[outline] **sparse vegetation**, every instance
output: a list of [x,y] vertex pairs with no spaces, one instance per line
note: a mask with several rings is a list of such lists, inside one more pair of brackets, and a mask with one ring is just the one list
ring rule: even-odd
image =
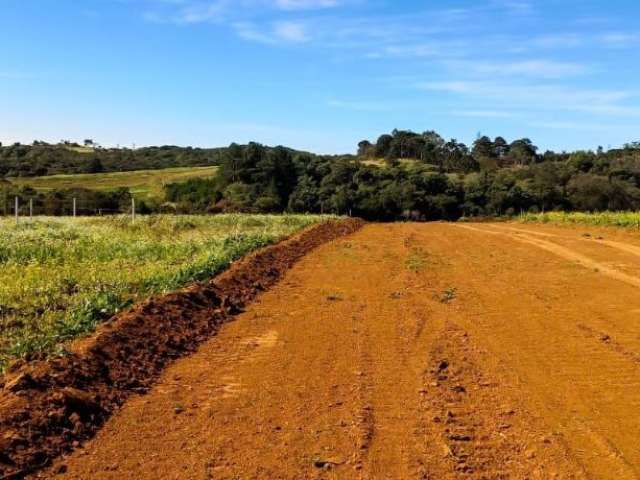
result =
[[257,215],[222,215],[213,217],[177,216],[142,216],[133,226],[126,217],[86,218],[44,218],[17,225],[6,219],[0,222],[0,372],[13,357],[28,359],[60,351],[65,341],[91,331],[101,322],[120,310],[152,294],[171,291],[193,282],[208,279],[251,250],[264,246],[327,217],[298,215],[277,216]]
[[640,228],[640,212],[604,212],[594,213],[572,212],[546,212],[548,213],[530,214],[524,214],[519,217],[519,221],[526,222],[559,223],[580,224],[602,226],[611,226],[631,228]]
[[422,249],[418,248],[412,248],[409,253],[405,261],[406,268],[413,272],[418,272],[422,270],[425,266],[427,262],[427,254]]
[[439,300],[441,303],[446,304],[450,303],[457,298],[457,288],[453,287],[449,287],[440,295]]

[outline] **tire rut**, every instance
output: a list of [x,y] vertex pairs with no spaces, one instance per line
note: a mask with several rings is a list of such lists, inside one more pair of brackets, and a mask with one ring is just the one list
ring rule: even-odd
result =
[[502,235],[515,240],[527,243],[566,259],[574,262],[585,268],[636,287],[640,288],[640,277],[627,274],[602,263],[594,260],[570,248],[565,247],[553,242],[539,239],[533,235],[517,234],[510,234],[504,231],[498,232],[476,227],[472,227],[467,225],[459,225],[463,228],[494,235]]
[[555,466],[550,466],[540,460],[542,450],[549,450],[550,439],[528,430],[526,426],[527,414],[501,393],[502,382],[486,374],[473,359],[482,353],[475,345],[468,333],[449,320],[445,325],[429,355],[429,364],[424,377],[424,408],[431,413],[432,428],[437,432],[437,440],[440,446],[440,463],[438,475],[428,478],[457,479],[461,478],[478,479],[526,479],[585,478],[578,474],[571,474]]
[[[568,278],[582,270],[569,268],[556,256],[528,252],[526,242],[514,242],[502,232],[491,235],[444,224],[369,225],[354,235],[319,248],[292,269],[278,287],[267,292],[191,356],[175,363],[148,395],[132,399],[109,423],[94,441],[55,466],[67,468],[66,479],[117,479],[126,474],[142,480],[161,479],[348,479],[496,480],[609,478],[591,474],[595,455],[621,478],[633,478],[633,448],[607,430],[595,415],[598,408],[620,404],[605,391],[600,399],[587,398],[595,392],[585,373],[592,373],[600,383],[634,402],[635,373],[624,366],[630,360],[570,322],[547,321],[545,316],[557,314],[554,303],[567,292],[564,286],[532,273],[547,288],[539,288],[518,269],[546,258]],[[591,372],[585,367],[582,355],[593,356]],[[600,333],[597,322],[586,319],[582,323]],[[580,275],[581,282],[610,278]],[[581,447],[596,452],[585,460]],[[610,333],[617,343],[619,329]],[[513,265],[519,255],[524,262]]]

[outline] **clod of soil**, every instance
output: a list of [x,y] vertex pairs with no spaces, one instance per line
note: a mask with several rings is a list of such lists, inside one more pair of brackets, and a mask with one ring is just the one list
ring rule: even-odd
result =
[[324,243],[356,231],[364,224],[361,220],[349,219],[320,224],[276,245],[261,250],[238,262],[228,271],[206,284],[199,284],[172,294],[152,298],[128,311],[116,316],[90,338],[74,345],[71,354],[45,362],[15,366],[0,383],[0,443],[0,479],[18,478],[45,466],[53,459],[94,435],[97,430],[132,393],[142,393],[149,389],[168,362],[194,351],[199,344],[214,334],[223,323],[239,312],[261,292],[275,284],[291,266],[308,252]]

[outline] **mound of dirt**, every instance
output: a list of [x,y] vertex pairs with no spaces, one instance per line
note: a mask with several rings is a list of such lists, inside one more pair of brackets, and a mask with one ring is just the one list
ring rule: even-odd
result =
[[154,297],[115,317],[90,338],[76,344],[69,355],[48,361],[17,366],[0,381],[0,479],[21,477],[48,464],[54,458],[72,449],[95,434],[99,427],[133,394],[147,391],[170,361],[194,351],[198,345],[215,333],[223,323],[238,313],[261,292],[275,284],[293,264],[311,250],[324,243],[356,231],[364,224],[361,220],[349,219],[320,224],[276,245],[261,250],[236,263],[231,269],[206,284],[199,284],[169,295]]

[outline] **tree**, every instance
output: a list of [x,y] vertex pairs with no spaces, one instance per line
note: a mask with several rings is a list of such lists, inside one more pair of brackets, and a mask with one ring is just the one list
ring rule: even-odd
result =
[[501,160],[507,156],[509,152],[509,145],[503,137],[499,136],[495,138],[493,143],[494,157]]
[[422,134],[423,145],[419,157],[424,163],[436,165],[442,165],[443,161],[442,159],[445,140],[438,134],[434,131],[427,131]]
[[498,156],[496,152],[494,143],[486,136],[482,136],[475,141],[472,150],[472,157],[477,162],[481,169],[486,170],[495,170],[498,166]]
[[369,158],[375,155],[375,148],[368,140],[364,140],[358,143],[358,151],[357,156],[364,158]]
[[532,144],[531,140],[526,138],[524,139],[515,140],[509,147],[509,152],[508,156],[511,164],[520,166],[529,165],[537,161],[537,152],[538,148]]
[[300,179],[295,189],[289,198],[288,209],[294,212],[306,213],[317,212],[319,211],[319,199],[318,186],[311,176],[307,175],[303,175]]
[[376,157],[380,158],[384,158],[388,157],[390,152],[392,143],[394,139],[391,135],[387,134],[382,134],[378,139],[376,143],[375,149],[375,153]]
[[104,171],[104,167],[101,161],[98,157],[93,157],[87,167],[87,173],[96,174],[94,173],[99,173]]

